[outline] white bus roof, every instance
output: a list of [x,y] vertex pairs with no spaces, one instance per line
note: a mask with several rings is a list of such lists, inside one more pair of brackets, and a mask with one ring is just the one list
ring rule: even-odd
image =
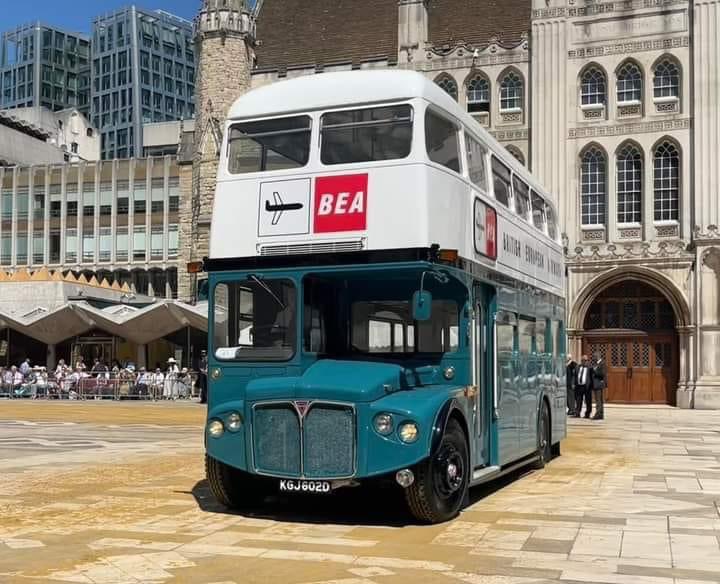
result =
[[[485,141],[488,146],[495,145],[491,152],[541,194],[547,192],[528,170],[522,165],[488,132],[451,97],[436,84],[420,73],[402,70],[385,69],[377,70],[348,71],[307,75],[270,84],[256,88],[237,99],[230,109],[228,118],[230,122],[314,111],[422,98],[450,114]],[[553,196],[543,196],[555,210]]]
[[399,70],[375,70],[326,73],[304,76],[271,84],[254,89],[236,100],[229,112],[229,119],[234,120],[274,116],[295,112],[304,112],[362,104],[387,102],[405,100],[420,97],[454,113],[458,105],[446,92],[419,73]]

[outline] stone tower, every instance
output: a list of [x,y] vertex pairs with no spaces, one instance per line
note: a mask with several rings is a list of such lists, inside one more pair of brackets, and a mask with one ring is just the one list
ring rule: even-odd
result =
[[181,169],[181,183],[187,190],[181,198],[180,233],[179,299],[190,300],[196,296],[196,278],[186,272],[186,263],[201,260],[209,253],[209,233],[216,179],[224,125],[227,113],[233,102],[250,88],[250,77],[254,59],[255,35],[255,16],[246,0],[202,0],[201,10],[195,20],[195,39],[198,62],[196,84],[196,118],[193,155]]

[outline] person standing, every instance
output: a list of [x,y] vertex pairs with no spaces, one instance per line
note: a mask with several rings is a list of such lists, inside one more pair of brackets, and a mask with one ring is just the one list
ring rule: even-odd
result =
[[577,369],[575,396],[576,405],[574,417],[581,417],[583,401],[585,401],[585,418],[590,418],[592,407],[592,370],[587,355],[583,355],[580,364]]
[[603,357],[598,353],[594,354],[595,365],[592,370],[592,382],[593,396],[596,406],[595,414],[592,419],[595,420],[604,420],[604,397],[603,393],[607,386],[607,369]]
[[199,364],[199,373],[200,395],[200,404],[207,404],[207,397],[208,381],[207,377],[208,371],[208,365],[207,350],[201,350],[201,356]]
[[577,363],[572,359],[572,355],[568,354],[567,356],[566,369],[566,380],[567,402],[567,411],[569,415],[573,415],[575,411],[575,387],[577,368]]

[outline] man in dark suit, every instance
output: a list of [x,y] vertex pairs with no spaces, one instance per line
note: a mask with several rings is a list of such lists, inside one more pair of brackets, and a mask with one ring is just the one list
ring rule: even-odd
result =
[[604,360],[600,354],[597,353],[594,355],[595,365],[592,369],[592,383],[593,395],[596,406],[596,411],[593,420],[600,420],[604,419],[604,391],[607,387],[607,369]]
[[583,399],[585,402],[585,418],[590,418],[592,407],[592,369],[587,355],[583,355],[580,363],[577,368],[575,392],[575,413],[574,417],[580,417],[582,412]]
[[575,412],[575,385],[576,379],[577,363],[573,360],[572,355],[568,354],[567,356],[566,369],[566,380],[567,402],[568,415],[573,415]]

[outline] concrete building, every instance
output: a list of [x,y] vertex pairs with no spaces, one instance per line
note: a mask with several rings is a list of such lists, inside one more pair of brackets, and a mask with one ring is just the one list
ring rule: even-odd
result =
[[19,108],[11,110],[11,114],[40,128],[49,135],[48,141],[59,148],[68,155],[67,159],[71,162],[88,161],[96,161],[100,159],[100,137],[96,129],[91,126],[87,118],[75,108],[53,111],[43,107],[34,107],[30,108]]
[[26,268],[37,270],[44,267],[64,273],[70,270],[90,278],[129,285],[133,293],[162,298],[177,298],[178,216],[180,192],[178,165],[173,157],[121,160],[106,162],[13,167],[0,170],[0,268],[11,273]]
[[123,158],[141,156],[143,151],[142,126],[147,123],[186,119],[194,116],[195,55],[192,40],[192,23],[164,11],[147,11],[131,6],[93,19],[92,40],[92,92],[91,121],[101,132],[102,159]]
[[[242,0],[204,0],[196,24],[199,64],[198,105],[191,197],[182,198],[180,264],[207,255],[207,238],[219,144],[227,104],[248,89],[289,77],[339,70],[386,67],[418,70],[438,83],[484,125],[558,197],[568,262],[568,331],[572,353],[602,353],[608,362],[611,402],[670,403],[681,407],[720,408],[720,201],[716,193],[720,179],[720,119],[718,74],[720,0],[668,1],[510,0],[499,6],[468,0],[371,0],[361,3],[332,0],[266,0],[251,10]],[[193,297],[193,279],[180,270],[180,296]],[[180,175],[190,171],[181,161]]]
[[88,117],[90,108],[90,40],[85,36],[36,22],[3,33],[0,46],[0,109],[23,107],[45,107],[53,111],[75,108]]
[[178,156],[178,151],[184,135],[189,134],[194,135],[195,119],[186,120],[145,124],[143,127],[143,157],[147,157],[171,155]]
[[40,164],[62,163],[68,155],[57,146],[49,143],[50,135],[48,131],[13,115],[14,110],[0,110],[0,167],[7,166],[12,166],[23,163]]

